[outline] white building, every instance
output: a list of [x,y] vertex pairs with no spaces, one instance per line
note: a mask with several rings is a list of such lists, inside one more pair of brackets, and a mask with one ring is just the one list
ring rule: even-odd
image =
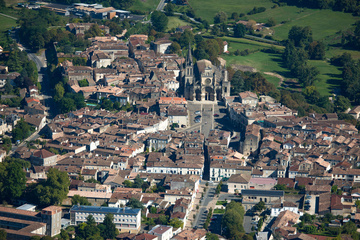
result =
[[280,213],[287,210],[295,213],[301,216],[303,215],[303,212],[299,211],[299,210],[298,206],[294,203],[290,202],[281,202],[281,203],[273,205],[272,204],[271,211],[271,217],[278,217]]
[[148,232],[149,234],[157,236],[159,240],[170,240],[172,238],[173,234],[173,227],[171,226],[157,225]]
[[112,214],[114,217],[114,223],[120,232],[125,232],[138,233],[140,229],[141,225],[141,209],[122,208],[100,207],[92,206],[74,205],[70,210],[70,217],[72,225],[77,225],[80,223],[86,222],[86,218],[91,214],[94,218],[96,223],[103,223],[104,219],[107,214]]

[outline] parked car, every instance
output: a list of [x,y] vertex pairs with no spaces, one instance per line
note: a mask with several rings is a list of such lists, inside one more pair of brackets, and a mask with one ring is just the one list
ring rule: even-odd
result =
[[306,204],[310,204],[310,200],[306,200],[305,203]]
[[305,197],[307,198],[305,199],[309,199],[313,198],[309,195]]
[[200,115],[201,114],[200,111],[196,111],[194,112],[196,115]]
[[214,117],[219,117],[219,114],[214,114]]

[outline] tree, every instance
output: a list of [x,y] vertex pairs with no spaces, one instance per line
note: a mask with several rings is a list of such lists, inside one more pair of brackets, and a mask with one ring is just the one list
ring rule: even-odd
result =
[[156,220],[156,223],[159,224],[163,225],[167,225],[168,221],[168,216],[164,215],[160,215]]
[[0,240],[6,240],[7,238],[7,233],[4,229],[0,229]]
[[298,47],[304,47],[306,46],[313,41],[312,35],[312,31],[311,27],[307,26],[305,27],[293,26],[290,30],[288,35],[288,39],[294,42],[295,46]]
[[276,20],[272,17],[268,19],[266,23],[266,24],[268,27],[272,27],[276,25]]
[[179,54],[181,50],[181,46],[176,42],[173,42],[169,47],[169,52],[172,54]]
[[150,213],[155,214],[157,213],[157,208],[153,206],[151,206],[149,210]]
[[217,235],[210,232],[209,231],[206,235],[206,239],[209,240],[219,240],[218,236]]
[[277,190],[286,190],[287,188],[285,184],[278,184],[273,187]]
[[305,87],[315,84],[313,83],[318,80],[316,76],[320,73],[318,69],[314,66],[310,66],[306,64],[302,64],[304,65],[297,66],[294,70],[293,72],[296,77],[298,78],[300,83]]
[[109,99],[103,99],[101,104],[101,108],[107,110],[113,110],[113,102]]
[[309,102],[310,103],[317,103],[319,101],[320,97],[321,97],[319,92],[317,91],[315,86],[307,86],[303,91],[303,93]]
[[191,31],[187,29],[181,34],[181,35],[179,39],[179,43],[181,47],[188,47],[190,43],[190,46],[194,41],[194,36],[192,32],[193,31]]
[[239,19],[239,14],[237,12],[233,12],[231,15],[231,19],[235,20],[233,21],[238,21]]
[[64,199],[66,198],[69,191],[70,181],[67,173],[54,168],[50,168],[47,175],[47,179],[45,182],[38,185],[35,190],[35,194],[40,205],[46,205],[61,204]]
[[90,206],[91,204],[87,199],[86,197],[82,197],[79,195],[74,195],[71,200],[72,204],[73,205],[77,205],[77,204],[81,205],[85,205]]
[[80,87],[84,87],[89,86],[89,81],[88,83],[87,79],[82,79],[84,80],[79,80],[78,83]]
[[222,187],[223,184],[222,181],[220,181],[216,188],[215,192],[216,194],[220,194]]
[[338,95],[335,100],[334,103],[335,107],[335,111],[338,112],[344,112],[349,108],[351,107],[351,104],[349,99],[348,98],[341,95]]
[[101,232],[101,236],[105,239],[114,239],[116,236],[116,227],[114,223],[113,222],[114,218],[112,214],[107,214],[104,219],[104,222],[101,224],[105,227],[105,231],[103,231]]
[[240,38],[245,36],[246,32],[246,28],[245,25],[244,25],[240,23],[238,25],[237,23],[234,27],[234,37]]
[[17,162],[12,162],[14,161],[11,162],[6,164],[5,170],[0,178],[1,179],[0,188],[1,194],[4,198],[4,200],[11,202],[16,199],[22,195],[25,189],[26,179],[26,175],[22,168],[22,166]]
[[151,16],[151,21],[153,26],[156,31],[162,32],[166,30],[168,22],[168,17],[163,13],[159,11],[154,11]]
[[65,98],[60,99],[58,102],[58,107],[61,113],[67,113],[71,111],[75,111],[76,109],[76,105],[74,100],[70,98],[65,97]]
[[221,11],[217,13],[214,18],[214,23],[222,23],[227,21],[227,17],[228,18],[226,13],[222,11]]
[[309,234],[313,234],[316,233],[316,229],[317,230],[315,226],[313,225],[306,225],[304,228],[305,233]]
[[310,59],[315,60],[323,60],[325,56],[325,44],[323,42],[313,41],[313,42],[309,44],[307,48],[308,50],[308,54]]
[[70,238],[68,232],[63,229],[61,229],[60,234],[60,239],[63,240],[69,240]]
[[360,208],[360,200],[356,200],[355,204],[357,208]]
[[175,4],[171,3],[167,3],[165,7],[164,8],[165,14],[168,16],[172,16],[174,12],[175,8]]
[[170,220],[169,223],[170,226],[173,226],[174,229],[178,228],[182,228],[183,226],[183,222],[177,218],[174,218]]
[[356,224],[353,222],[351,221],[349,221],[345,223],[343,227],[343,232],[346,234],[352,234],[356,232],[357,228]]
[[29,124],[23,119],[21,119],[16,125],[12,132],[13,140],[13,142],[16,142],[18,140],[23,140],[29,136],[30,136],[31,132],[31,128]]
[[126,206],[137,209],[139,208],[141,209],[145,207],[143,205],[142,202],[135,198],[131,197],[126,205]]
[[257,211],[261,211],[265,209],[266,207],[265,208],[265,203],[262,201],[258,202],[255,206],[254,204],[254,209]]
[[61,100],[63,97],[65,93],[65,90],[62,83],[60,82],[56,84],[55,87],[55,91],[54,100],[57,101]]
[[312,223],[313,219],[317,218],[316,217],[315,215],[311,215],[307,213],[304,214],[304,215],[300,217],[300,220],[304,222],[305,223]]
[[96,222],[93,216],[94,215],[88,215],[86,219],[87,219],[86,224],[90,226],[95,226],[96,224]]

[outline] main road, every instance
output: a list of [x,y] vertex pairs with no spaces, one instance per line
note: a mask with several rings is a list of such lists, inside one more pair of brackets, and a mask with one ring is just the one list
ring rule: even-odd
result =
[[193,227],[199,228],[203,228],[203,223],[204,225],[207,216],[208,210],[208,208],[207,208],[210,202],[212,201],[215,194],[215,190],[216,186],[214,185],[209,185],[207,191],[202,199],[201,205],[199,209],[199,214],[197,214],[195,219]]

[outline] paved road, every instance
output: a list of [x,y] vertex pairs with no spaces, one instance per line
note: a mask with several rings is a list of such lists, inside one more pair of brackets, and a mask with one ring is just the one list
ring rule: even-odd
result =
[[208,211],[207,207],[209,204],[213,199],[215,191],[216,185],[209,185],[208,188],[207,192],[205,194],[200,206],[199,213],[196,217],[193,226],[199,228],[203,228],[203,225],[206,219],[207,214],[208,213],[204,211]]
[[13,143],[12,148],[8,155],[10,155],[14,153],[17,149],[26,145],[26,142],[30,142],[35,140],[40,137],[39,132],[40,131],[37,131],[35,132],[21,143],[17,146],[14,144]]
[[161,0],[156,9],[158,11],[162,11],[164,9],[165,5],[165,0]]
[[202,104],[202,108],[201,115],[202,113],[201,122],[201,133],[203,133],[206,138],[209,134],[210,130],[214,129],[214,104]]
[[10,18],[14,20],[18,20],[18,18],[8,15],[1,13],[0,14],[0,15],[6,17]]

